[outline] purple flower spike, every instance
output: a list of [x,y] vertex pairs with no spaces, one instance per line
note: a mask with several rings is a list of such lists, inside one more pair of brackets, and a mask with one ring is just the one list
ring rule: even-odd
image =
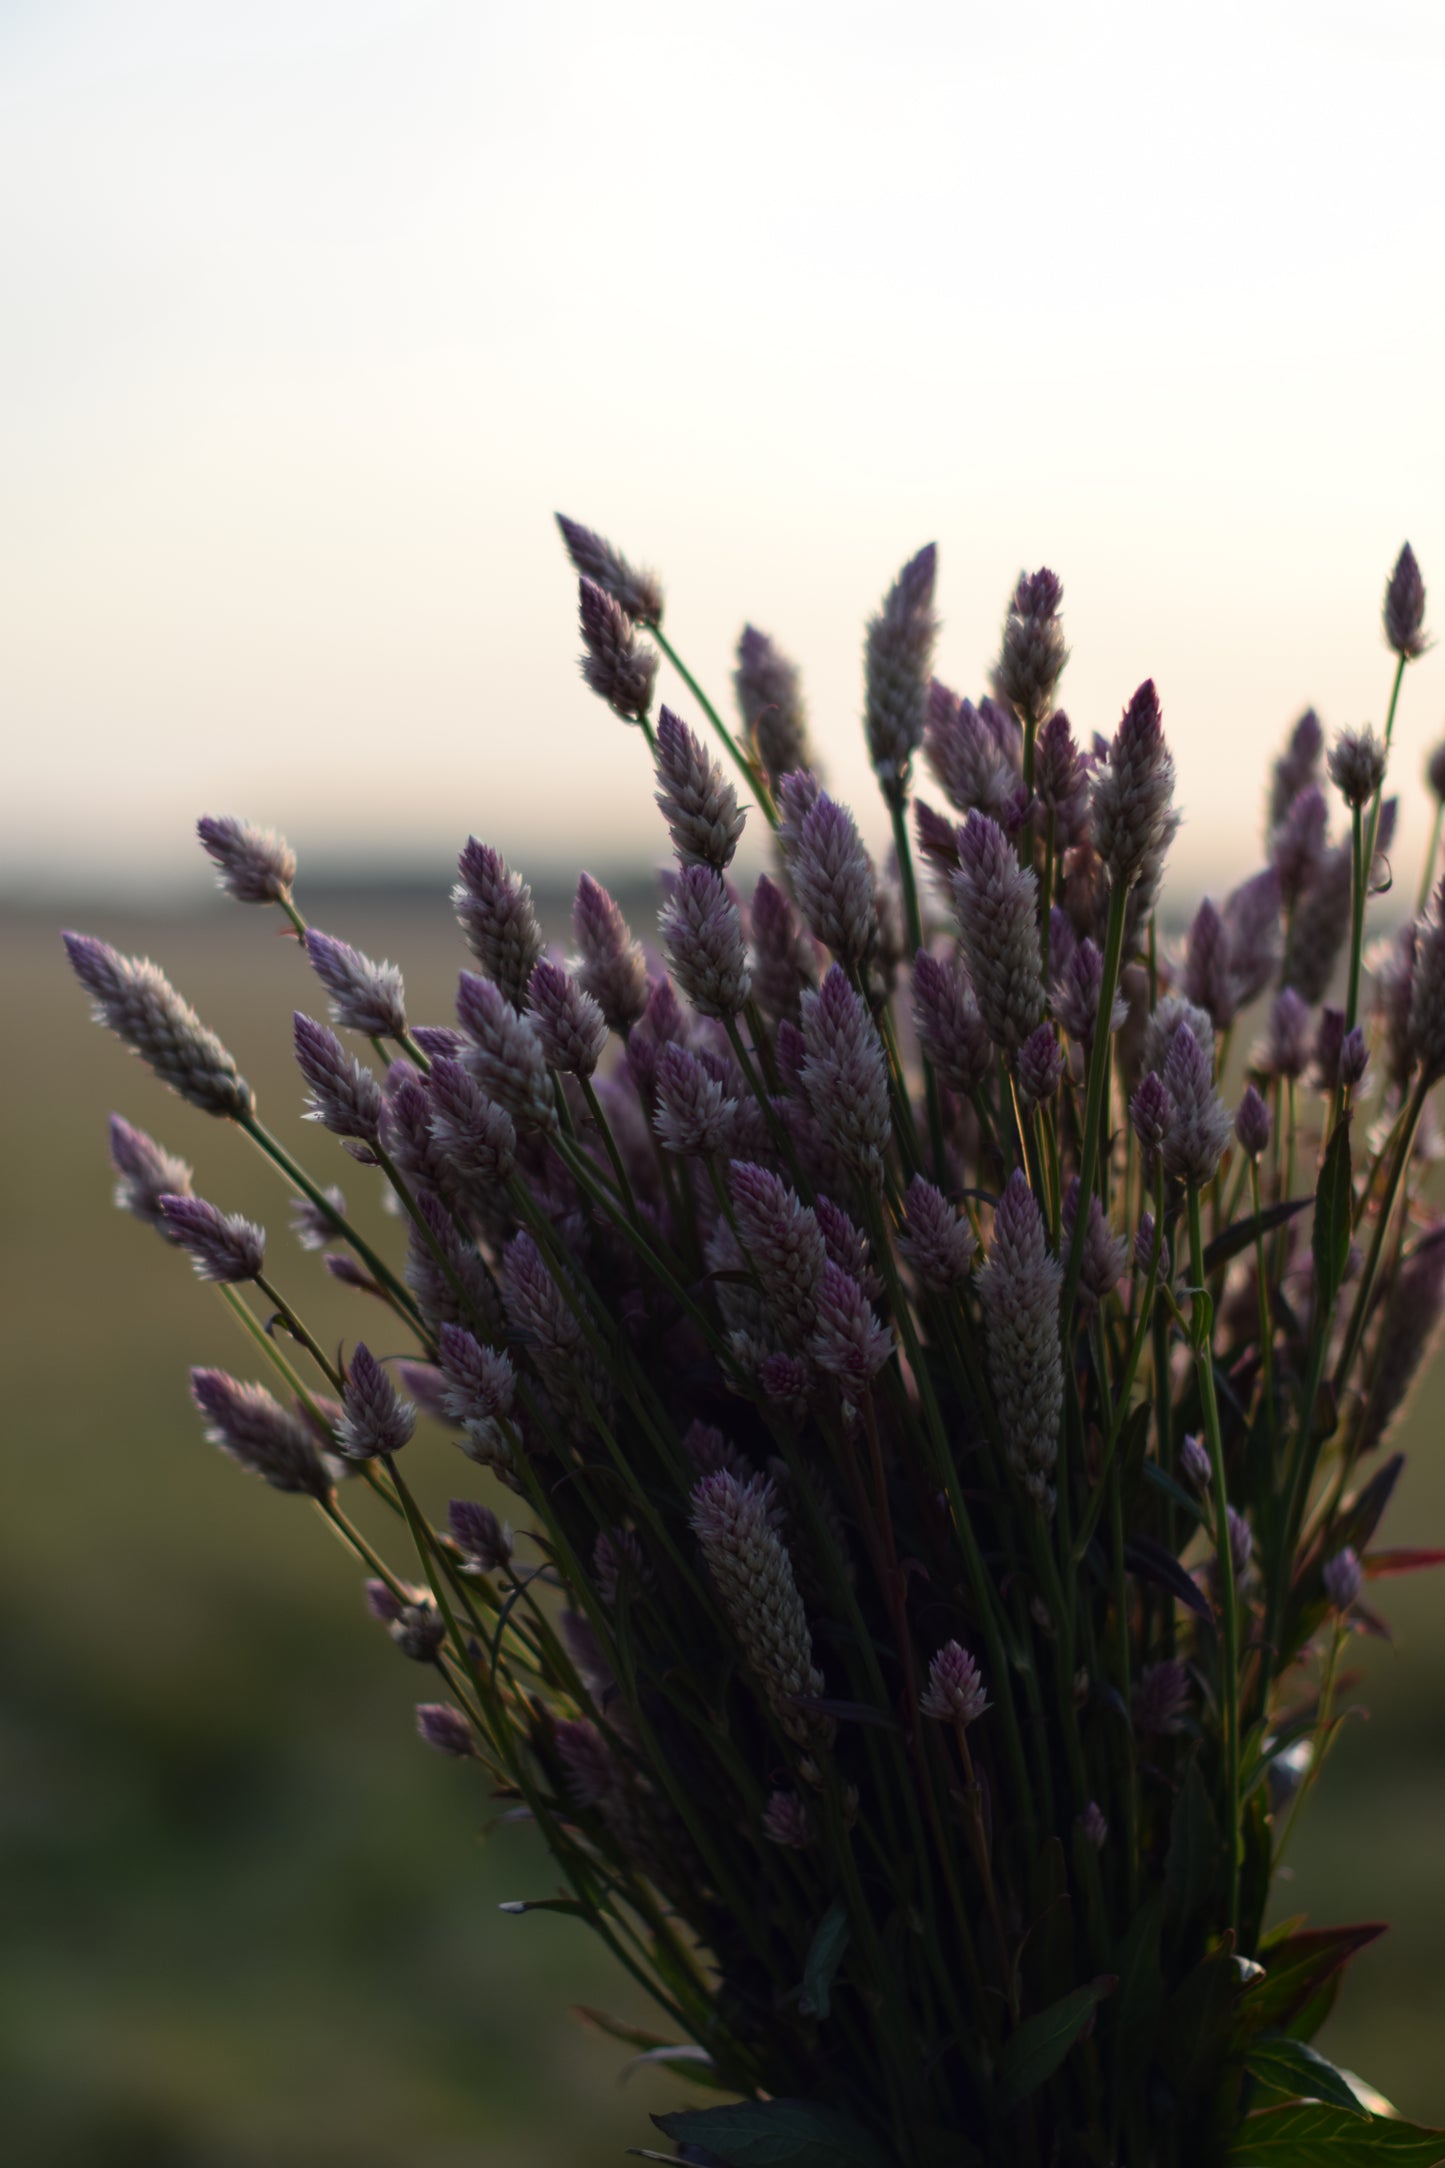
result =
[[886,1058],[875,1027],[840,965],[834,965],[817,992],[808,991],[802,998],[803,1035],[807,1051],[801,1083],[814,1116],[827,1139],[854,1175],[871,1186],[879,1182],[891,1131]]
[[559,513],[554,516],[571,562],[576,572],[604,590],[631,619],[638,623],[661,626],[665,597],[659,580],[653,572],[635,568],[614,545],[583,525]]
[[1423,629],[1426,589],[1412,548],[1407,542],[1402,548],[1387,585],[1383,610],[1383,619],[1387,642],[1402,660],[1417,659],[1428,645]]
[[510,1114],[500,1103],[487,1097],[468,1070],[457,1062],[441,1058],[433,1064],[429,1079],[430,1138],[447,1167],[462,1184],[488,1190],[504,1186],[511,1178],[515,1165],[516,1131]]
[[899,1253],[925,1292],[951,1294],[967,1279],[978,1246],[969,1225],[936,1187],[920,1176],[912,1178],[905,1200],[905,1224],[896,1241]]
[[1165,1171],[1180,1181],[1202,1187],[1212,1178],[1232,1132],[1230,1118],[1215,1088],[1212,1063],[1187,1023],[1177,1030],[1165,1067],[1164,1084],[1174,1108],[1174,1117],[1162,1146]]
[[954,899],[969,974],[986,1028],[993,1043],[1011,1057],[1042,1022],[1044,1003],[1036,906],[1037,880],[1032,870],[1019,867],[1016,852],[1002,829],[988,817],[972,812],[960,833],[960,867],[954,882]]
[[1331,779],[1350,808],[1362,808],[1370,802],[1382,784],[1386,773],[1387,758],[1384,746],[1369,728],[1358,731],[1346,729],[1339,734],[1328,758],[1328,771]]
[[218,885],[240,903],[263,905],[289,897],[296,873],[296,858],[284,839],[271,830],[262,830],[236,818],[204,816],[197,823],[197,833],[202,846],[217,869]]
[[990,1705],[976,1660],[955,1640],[950,1640],[931,1658],[928,1684],[919,1697],[920,1712],[936,1720],[963,1727],[969,1727],[982,1716]]
[[1266,1102],[1253,1083],[1247,1085],[1237,1108],[1235,1119],[1235,1134],[1242,1149],[1250,1159],[1258,1160],[1269,1147],[1272,1125],[1270,1112]]
[[373,1150],[378,1146],[385,1099],[373,1072],[345,1050],[331,1030],[298,1012],[294,1018],[295,1057],[310,1090],[307,1119],[318,1121],[335,1135],[355,1140]]
[[197,1368],[190,1372],[191,1397],[207,1420],[206,1437],[239,1464],[278,1490],[309,1495],[321,1501],[330,1496],[331,1485],[310,1430],[300,1417],[281,1406],[263,1387],[241,1383],[217,1369]]
[[809,929],[842,963],[853,966],[866,960],[876,946],[879,932],[874,871],[850,812],[807,780],[789,777],[780,785],[779,796],[783,817],[778,834],[798,906]]
[[159,1207],[169,1238],[188,1253],[198,1276],[205,1282],[231,1284],[255,1280],[264,1268],[265,1230],[239,1215],[226,1215],[204,1200],[184,1195],[164,1195],[159,1200]]
[[242,1120],[254,1112],[254,1095],[225,1047],[174,989],[159,968],[147,959],[126,957],[92,936],[67,931],[62,936],[71,966],[93,1000],[95,1020],[111,1029],[161,1080],[191,1104],[212,1115]]
[[775,786],[786,773],[810,765],[805,711],[798,670],[778,649],[770,637],[748,624],[740,635],[733,681],[736,700],[749,738],[770,782]]
[[[1281,955],[1281,883],[1278,872],[1272,865],[1244,882],[1227,896],[1222,913],[1227,942],[1228,998],[1234,1014],[1259,996],[1276,975]],[[1220,1018],[1214,1018],[1217,1028],[1224,1028]]]
[[1325,995],[1349,932],[1352,884],[1351,846],[1348,839],[1323,853],[1309,873],[1294,904],[1281,972],[1284,982],[1308,1002],[1319,1001]]
[[323,1250],[341,1234],[339,1222],[346,1214],[346,1199],[340,1188],[333,1185],[321,1192],[334,1213],[328,1213],[307,1197],[294,1198],[290,1207],[292,1228],[298,1242],[304,1250],[316,1252]]
[[561,1073],[587,1078],[593,1074],[607,1042],[607,1023],[599,1004],[558,965],[544,959],[534,967],[528,987],[529,1011],[549,1066]]
[[1052,817],[1056,849],[1080,842],[1087,822],[1089,789],[1086,766],[1075,741],[1068,715],[1057,709],[1039,733],[1035,751],[1034,790],[1046,817]]
[[886,797],[901,804],[912,760],[924,736],[932,658],[938,627],[933,607],[937,564],[936,546],[930,543],[905,565],[868,628],[865,647],[865,730],[870,756]]
[[469,1500],[451,1500],[448,1509],[448,1524],[451,1535],[473,1566],[485,1573],[504,1571],[510,1564],[514,1549],[512,1531],[490,1508]]
[[577,982],[596,1001],[610,1029],[625,1036],[642,1017],[648,1002],[648,979],[643,951],[633,938],[622,911],[602,886],[585,872],[580,876],[573,908],[573,928],[579,954]]
[[654,1118],[657,1133],[667,1150],[680,1156],[707,1156],[726,1149],[731,1138],[738,1109],[737,1103],[689,1050],[674,1043],[665,1044],[658,1057],[655,1074],[656,1106]]
[[1368,1063],[1369,1055],[1363,1027],[1357,1024],[1343,1036],[1339,1058],[1339,1080],[1346,1089],[1355,1089],[1363,1079]]
[[682,870],[658,920],[668,961],[679,987],[698,1014],[726,1021],[738,1015],[748,998],[751,982],[739,912],[720,876],[707,866],[689,866]]
[[776,1175],[753,1163],[734,1161],[728,1173],[736,1230],[781,1338],[796,1346],[806,1338],[816,1319],[818,1293],[828,1259],[824,1236],[813,1211],[802,1204],[792,1189]]
[[507,1111],[519,1131],[551,1133],[558,1124],[553,1088],[541,1043],[531,1021],[518,1013],[494,983],[464,971],[458,980],[457,1017],[468,1043],[462,1061],[485,1095]]
[[451,893],[453,905],[471,953],[514,1008],[521,1009],[531,969],[543,952],[543,943],[529,886],[509,868],[500,853],[470,837],[459,858],[460,880]]
[[436,1751],[453,1758],[464,1759],[474,1756],[475,1747],[470,1723],[460,1710],[449,1704],[419,1704],[416,1709],[416,1728],[421,1739]]
[[940,1078],[951,1089],[965,1096],[979,1087],[990,1073],[993,1061],[993,1046],[965,972],[921,949],[913,963],[913,1011],[922,1047]]
[[1194,1489],[1202,1495],[1209,1493],[1212,1481],[1212,1466],[1208,1450],[1198,1435],[1186,1435],[1180,1447],[1179,1464],[1181,1472]]
[[996,1209],[989,1258],[978,1283],[985,1321],[989,1370],[1010,1468],[1043,1512],[1053,1511],[1053,1479],[1063,1398],[1063,1374],[1057,1315],[1063,1270],[1048,1249],[1043,1219],[1023,1173],[1013,1172]]
[[162,1209],[163,1198],[189,1198],[192,1188],[192,1170],[186,1162],[168,1152],[148,1136],[112,1113],[109,1125],[110,1159],[118,1177],[114,1195],[116,1205],[151,1226],[171,1242],[175,1240]]
[[461,1424],[501,1421],[510,1416],[514,1402],[515,1380],[512,1364],[504,1351],[483,1345],[463,1326],[445,1322],[440,1328],[438,1344],[446,1413]]
[[1436,1337],[1445,1311],[1445,1224],[1438,1221],[1419,1239],[1401,1267],[1380,1326],[1373,1369],[1374,1378],[1356,1443],[1356,1451],[1362,1454],[1383,1443],[1406,1402],[1416,1377]]
[[401,1037],[406,1028],[403,982],[399,968],[387,962],[375,963],[353,947],[311,927],[304,938],[308,959],[331,996],[332,1019],[340,1026],[374,1037]]
[[1063,1055],[1052,1025],[1044,1023],[1020,1047],[1016,1063],[1016,1075],[1020,1096],[1026,1106],[1033,1107],[1046,1103],[1057,1093],[1063,1072]]
[[1130,1113],[1135,1132],[1145,1154],[1151,1156],[1159,1151],[1174,1119],[1173,1102],[1161,1076],[1151,1069],[1142,1079],[1131,1102]]
[[670,708],[662,705],[656,730],[656,765],[659,787],[655,799],[667,823],[680,864],[710,866],[720,874],[729,866],[746,823],[732,785],[692,731]]
[[1299,795],[1317,785],[1324,741],[1322,728],[1314,710],[1308,709],[1294,726],[1284,750],[1274,763],[1267,812],[1267,831],[1271,836],[1287,815]]
[[580,667],[586,683],[626,721],[638,722],[645,716],[650,705],[658,665],[655,651],[638,643],[632,619],[602,587],[585,576],[579,581],[579,622],[585,648]]
[[[1103,977],[1103,957],[1094,942],[1086,937],[1072,952],[1055,982],[1052,1000],[1054,1014],[1063,1029],[1085,1050],[1091,1049],[1098,1023]],[[1122,992],[1116,989],[1108,1027],[1111,1034],[1122,1028],[1127,1015],[1127,1004]]]
[[1246,1517],[1232,1506],[1226,1506],[1226,1516],[1228,1527],[1232,1569],[1236,1582],[1243,1583],[1250,1572],[1254,1549],[1253,1535]]
[[338,1447],[348,1459],[364,1460],[398,1452],[414,1435],[416,1406],[400,1398],[386,1372],[363,1342],[357,1342],[343,1389],[344,1416],[337,1433]]
[[1257,1056],[1259,1066],[1272,1076],[1295,1080],[1303,1074],[1309,1060],[1310,1044],[1310,1015],[1308,1003],[1292,985],[1286,985],[1272,1003],[1266,1039]]
[[1092,788],[1093,842],[1115,888],[1130,888],[1143,877],[1151,859],[1165,848],[1173,832],[1174,765],[1165,743],[1157,693],[1151,679],[1141,685],[1128,706]]
[[926,762],[952,806],[963,815],[976,809],[995,819],[1002,819],[1019,779],[985,718],[970,700],[960,700],[935,677],[930,688],[924,745]]
[[1069,657],[1058,615],[1062,599],[1062,584],[1053,572],[1044,567],[1033,574],[1020,577],[1005,620],[998,674],[998,689],[1022,720],[1037,725],[1043,722],[1053,705],[1057,685]]
[[[1127,1237],[1112,1234],[1098,1194],[1090,1193],[1081,1258],[1080,1291],[1091,1303],[1102,1303],[1114,1290],[1124,1271],[1128,1255]],[[1078,1207],[1079,1179],[1074,1175],[1068,1184],[1063,1201],[1063,1224],[1067,1238],[1071,1240]]]
[[1352,1548],[1347,1546],[1327,1560],[1322,1570],[1322,1577],[1326,1595],[1333,1609],[1343,1616],[1351,1609],[1363,1588],[1364,1575],[1360,1560]]
[[816,976],[815,953],[811,940],[800,928],[786,894],[766,875],[760,876],[754,892],[749,917],[752,946],[753,993],[764,1013],[771,1017],[796,1019],[802,990],[813,984]]
[[878,1321],[862,1288],[852,1276],[830,1261],[825,1265],[817,1293],[817,1319],[807,1350],[819,1369],[836,1378],[849,1403],[862,1402],[873,1379],[893,1355],[893,1334]]
[[1187,1714],[1190,1691],[1188,1673],[1180,1662],[1170,1659],[1144,1668],[1134,1695],[1133,1713],[1135,1727],[1142,1735],[1157,1737],[1175,1735],[1183,1729]]

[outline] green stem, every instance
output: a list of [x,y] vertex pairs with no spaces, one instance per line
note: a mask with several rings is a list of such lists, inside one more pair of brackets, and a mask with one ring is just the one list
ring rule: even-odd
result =
[[1239,1918],[1240,1752],[1239,1735],[1239,1630],[1238,1601],[1229,1525],[1225,1462],[1213,1371],[1212,1308],[1205,1286],[1204,1251],[1199,1187],[1190,1182],[1187,1197],[1193,1291],[1192,1339],[1199,1381],[1215,1511],[1215,1542],[1222,1608],[1221,1702],[1224,1737],[1225,1825],[1228,1832],[1228,1923],[1237,1933]]
[[253,1114],[237,1117],[238,1125],[299,1191],[337,1226],[338,1231],[366,1266],[374,1279],[386,1290],[424,1340],[429,1338],[422,1315],[410,1292],[279,1141]]
[[770,827],[777,829],[778,815],[766,783],[735,738],[718,711],[658,626],[650,624],[647,629],[702,709],[742,778],[755,794],[758,805]]
[[1352,831],[1352,895],[1350,948],[1345,1029],[1352,1030],[1357,1020],[1368,871],[1364,854],[1364,829],[1362,808],[1355,804],[1351,809]]

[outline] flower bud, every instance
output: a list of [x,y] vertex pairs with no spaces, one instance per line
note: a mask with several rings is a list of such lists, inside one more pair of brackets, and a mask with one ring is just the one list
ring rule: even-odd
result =
[[401,970],[387,962],[377,964],[352,947],[313,928],[304,935],[307,958],[331,996],[331,1014],[336,1025],[373,1037],[400,1037],[407,1029]]
[[1328,773],[1348,806],[1358,809],[1368,804],[1383,783],[1387,762],[1385,748],[1369,728],[1359,731],[1345,730],[1340,733],[1329,755]]
[[928,1684],[919,1696],[919,1712],[936,1720],[966,1728],[978,1720],[990,1705],[976,1660],[955,1640],[950,1640],[931,1658]]
[[654,572],[635,569],[614,545],[583,525],[559,513],[554,516],[573,568],[582,576],[604,590],[627,616],[638,623],[659,626],[662,622],[664,599],[660,582]]
[[234,1284],[256,1279],[264,1267],[265,1230],[239,1215],[224,1215],[208,1202],[191,1196],[166,1195],[159,1198],[159,1209],[169,1238],[188,1253],[198,1276],[204,1281],[219,1284]]
[[289,897],[296,873],[296,859],[285,840],[271,830],[262,830],[236,818],[204,816],[197,823],[197,833],[202,846],[217,869],[218,886],[241,903],[264,905]]
[[159,968],[148,960],[125,956],[91,936],[69,931],[62,936],[73,971],[93,998],[93,1018],[110,1029],[151,1068],[158,1078],[191,1104],[210,1114],[241,1120],[254,1113],[254,1095],[225,1047],[174,989]]
[[1407,542],[1402,548],[1387,585],[1383,610],[1383,621],[1388,644],[1402,660],[1419,658],[1427,644],[1423,631],[1425,592],[1422,576],[1412,548]]
[[1272,1126],[1270,1112],[1267,1104],[1253,1083],[1247,1085],[1237,1108],[1235,1119],[1235,1133],[1241,1147],[1249,1158],[1257,1161],[1268,1148]]

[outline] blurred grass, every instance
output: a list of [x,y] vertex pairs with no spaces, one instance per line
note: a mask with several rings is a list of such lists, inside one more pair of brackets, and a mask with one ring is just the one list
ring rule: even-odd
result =
[[[202,1360],[257,1374],[233,1324],[177,1257],[110,1206],[103,1117],[113,1107],[195,1161],[203,1194],[269,1221],[274,1275],[327,1339],[359,1330],[358,1306],[287,1239],[284,1191],[242,1138],[175,1101],[89,1019],[50,924],[13,916],[2,924],[5,1012],[26,1024],[6,1070],[9,1149],[0,1165],[8,1454],[0,1537],[0,1748],[8,1778],[0,1794],[0,2087],[7,2156],[41,2168],[395,2168],[521,2168],[614,2161],[679,2089],[650,2072],[618,2091],[623,2051],[579,2028],[567,2006],[582,2000],[641,2016],[638,1996],[573,1921],[499,1915],[499,1899],[550,1891],[557,1880],[525,1830],[476,1841],[492,1810],[476,1772],[432,1756],[412,1738],[412,1703],[434,1691],[366,1618],[353,1565],[301,1503],[265,1491],[204,1445],[186,1394],[186,1367]],[[1418,2119],[1445,2123],[1445,1848],[1445,1576],[1386,1584],[1396,1646],[1364,1649],[1371,1718],[1350,1725],[1300,1835],[1279,1909],[1325,1920],[1389,1918],[1392,1933],[1355,1968],[1324,2046]],[[395,1247],[362,1172],[301,1120],[288,1039],[292,1006],[318,1007],[311,981],[270,915],[230,908],[190,922],[91,912],[83,923],[122,947],[152,951],[241,1059],[269,1123]],[[317,914],[330,929],[405,964],[412,1016],[445,1020],[460,953],[445,901],[356,901]],[[1445,1543],[1444,1373],[1414,1403],[1400,1438],[1412,1459],[1389,1531],[1395,1541]],[[477,1473],[432,1437],[413,1447],[425,1496],[477,1489]]]

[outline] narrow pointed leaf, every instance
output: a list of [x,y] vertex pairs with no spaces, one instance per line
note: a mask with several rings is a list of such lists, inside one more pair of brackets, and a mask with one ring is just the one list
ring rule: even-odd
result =
[[1286,2039],[1268,2039],[1257,2042],[1246,2059],[1246,2071],[1263,2086],[1287,2099],[1324,2102],[1335,2106],[1356,2117],[1367,2117],[1367,2112],[1342,2074],[1324,2057],[1303,2042]]
[[1330,1977],[1385,1931],[1383,1923],[1367,1923],[1335,1929],[1306,1929],[1288,1937],[1264,1952],[1266,1977],[1249,1988],[1240,2011],[1238,2034],[1243,2041],[1263,2032],[1286,2028]]
[[1068,1994],[1047,2009],[1025,2020],[1002,2048],[997,2069],[996,2091],[999,2110],[1006,2114],[1027,2099],[1059,2069],[1100,2002],[1117,1985],[1114,1975],[1103,1975]]
[[1258,1216],[1252,1214],[1232,1223],[1206,1246],[1202,1256],[1207,1276],[1252,1246],[1257,1235],[1265,1235],[1307,1209],[1313,1200],[1308,1195],[1267,1206]]
[[891,2168],[889,2157],[865,2129],[840,2111],[807,2101],[776,2099],[765,2102],[747,2101],[706,2109],[678,2111],[652,2117],[656,2126],[677,2143],[695,2148],[732,2168]]
[[832,1984],[839,1964],[851,1938],[851,1925],[845,1905],[839,1900],[834,1903],[823,1916],[813,1937],[805,1964],[799,2008],[804,2014],[826,2019],[830,2013]]
[[1347,1113],[1340,1118],[1326,1150],[1317,1185],[1312,1243],[1320,1316],[1328,1316],[1343,1281],[1348,1262],[1353,1214],[1352,1168],[1350,1150],[1350,1118]]
[[1222,1849],[1218,1825],[1197,1760],[1191,1762],[1171,1818],[1170,1837],[1164,1872],[1165,1902],[1169,1918],[1176,1923],[1185,1923],[1206,1900],[1218,1876]]
[[1445,2132],[1426,2130],[1395,2119],[1357,2116],[1332,2106],[1312,2105],[1271,2109],[1247,2118],[1235,2136],[1227,2157],[1230,2168],[1436,2168],[1445,2158]]
[[1207,1599],[1194,1580],[1167,1549],[1150,1537],[1137,1535],[1126,1539],[1124,1554],[1125,1567],[1138,1578],[1145,1578],[1164,1588],[1195,1615],[1212,1623],[1213,1613]]
[[1445,1563],[1445,1549],[1414,1548],[1407,1547],[1378,1550],[1366,1556],[1361,1562],[1366,1577],[1372,1579],[1393,1576],[1432,1568]]

